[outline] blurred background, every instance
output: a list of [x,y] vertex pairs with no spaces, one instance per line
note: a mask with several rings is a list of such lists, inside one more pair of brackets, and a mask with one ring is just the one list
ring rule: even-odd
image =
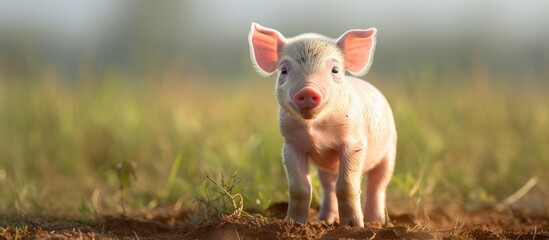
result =
[[[399,134],[398,164],[389,192],[389,200],[414,210],[449,202],[465,206],[498,205],[525,185],[529,192],[511,205],[533,209],[546,208],[549,191],[547,172],[549,168],[549,27],[549,3],[545,1],[461,1],[457,2],[425,1],[356,2],[284,1],[263,2],[197,1],[57,1],[0,1],[0,196],[0,212],[36,213],[61,212],[106,212],[125,208],[146,209],[169,205],[187,208],[208,197],[207,174],[220,181],[235,175],[241,182],[232,190],[243,194],[246,207],[260,209],[287,198],[286,182],[280,159],[281,138],[277,126],[277,105],[274,93],[274,77],[262,78],[254,72],[249,57],[247,37],[252,21],[276,29],[289,38],[304,32],[315,32],[336,38],[349,29],[376,27],[379,32],[374,64],[365,78],[385,93],[395,112]],[[316,190],[313,201],[317,204],[320,196]]]
[[395,69],[420,67],[427,63],[440,67],[467,70],[479,64],[502,73],[519,74],[528,71],[542,72],[547,63],[549,32],[546,26],[549,5],[543,1],[530,1],[526,3],[517,3],[513,1],[488,1],[481,3],[470,1],[443,3],[436,1],[427,1],[420,3],[397,2],[385,3],[355,3],[349,0],[336,3],[305,1],[295,3],[290,1],[258,3],[221,3],[213,1],[192,1],[183,3],[167,1],[161,3],[135,2],[90,1],[75,3],[68,1],[50,1],[39,3],[18,2],[2,3],[0,10],[0,25],[2,33],[2,67],[4,74],[17,74],[28,73],[27,69],[31,64],[47,65],[66,75],[75,75],[85,67],[90,71],[98,73],[113,71],[139,74],[172,65],[180,71],[222,75],[238,75],[250,69],[247,51],[247,37],[250,23],[254,21],[277,29],[287,36],[293,36],[305,32],[317,32],[336,38],[348,29],[375,27],[379,29],[379,43],[376,55],[376,73],[394,73]]

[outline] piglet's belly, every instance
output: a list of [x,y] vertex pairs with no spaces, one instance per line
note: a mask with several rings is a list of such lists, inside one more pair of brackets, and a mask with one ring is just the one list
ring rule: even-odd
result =
[[[315,151],[308,150],[307,153],[308,159],[318,168],[332,172],[339,172],[339,169],[341,161],[339,153],[335,150]],[[362,159],[362,168],[365,173],[375,167],[380,161],[380,157],[376,155],[365,156],[365,159]]]
[[334,172],[338,172],[339,170],[340,160],[338,152],[334,150],[329,150],[321,153],[314,151],[308,151],[307,153],[308,157],[313,163],[315,165],[319,168],[329,171]]

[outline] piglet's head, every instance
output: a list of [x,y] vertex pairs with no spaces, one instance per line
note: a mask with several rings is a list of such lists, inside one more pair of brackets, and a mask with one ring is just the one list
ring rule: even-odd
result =
[[257,71],[266,76],[278,71],[277,96],[280,106],[288,113],[304,119],[313,119],[325,112],[330,112],[339,107],[345,97],[346,89],[350,87],[345,82],[345,71],[357,76],[362,76],[369,70],[373,57],[376,29],[358,30],[350,30],[336,40],[317,34],[303,34],[287,40],[280,32],[273,29],[264,27],[256,23],[252,23],[249,39],[251,57]]

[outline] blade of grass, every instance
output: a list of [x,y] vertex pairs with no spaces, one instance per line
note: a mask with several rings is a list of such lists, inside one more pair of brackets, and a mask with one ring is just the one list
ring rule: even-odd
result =
[[175,181],[183,158],[183,155],[180,151],[176,157],[173,164],[172,165],[166,184],[161,194],[162,199],[163,198],[167,197]]

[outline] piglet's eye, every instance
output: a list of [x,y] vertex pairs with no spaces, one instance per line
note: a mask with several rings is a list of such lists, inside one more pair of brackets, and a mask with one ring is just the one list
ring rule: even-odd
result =
[[339,68],[336,66],[334,66],[331,71],[331,72],[335,74],[339,73]]
[[286,67],[282,67],[281,70],[281,74],[285,74],[284,75],[288,73],[288,71]]

